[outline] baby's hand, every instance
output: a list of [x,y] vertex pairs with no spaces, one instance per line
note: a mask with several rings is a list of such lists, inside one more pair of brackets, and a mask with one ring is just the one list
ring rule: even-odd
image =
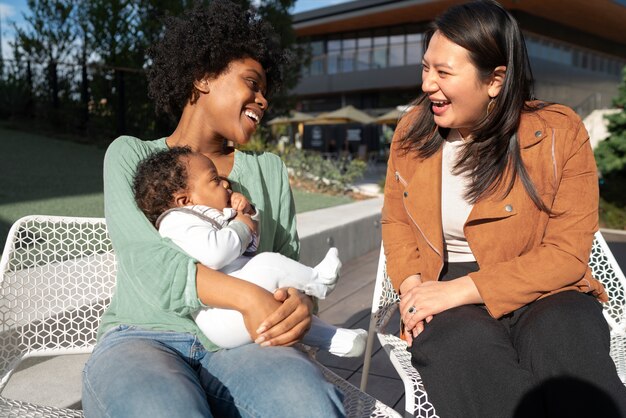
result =
[[239,213],[247,214],[248,215],[252,215],[256,212],[254,208],[250,203],[246,197],[240,193],[233,192],[231,196],[231,207]]
[[258,232],[258,223],[251,218],[251,216],[238,211],[234,219],[235,220],[242,222],[248,226],[253,233],[257,234]]

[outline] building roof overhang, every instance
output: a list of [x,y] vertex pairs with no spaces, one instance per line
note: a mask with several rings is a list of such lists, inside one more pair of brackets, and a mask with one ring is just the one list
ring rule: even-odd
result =
[[[293,26],[298,36],[308,36],[366,29],[412,23],[429,22],[452,5],[465,2],[461,0],[358,0],[294,15]],[[520,14],[539,18],[544,24],[552,22],[561,27],[566,27],[580,32],[584,32],[622,46],[626,45],[626,7],[613,0],[569,0],[565,3],[561,0],[500,0],[501,4],[515,15]]]

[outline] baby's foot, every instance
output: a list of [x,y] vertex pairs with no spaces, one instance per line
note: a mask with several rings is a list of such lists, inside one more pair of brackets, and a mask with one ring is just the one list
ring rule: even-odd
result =
[[334,289],[338,278],[340,269],[342,265],[341,261],[339,260],[337,248],[333,247],[328,250],[328,251],[323,260],[316,266],[312,269],[317,273],[317,277],[311,282],[305,286],[305,293],[322,299]]
[[364,354],[368,334],[366,330],[362,329],[354,329],[338,328],[335,334],[332,338],[328,351],[332,354],[341,357],[358,357]]

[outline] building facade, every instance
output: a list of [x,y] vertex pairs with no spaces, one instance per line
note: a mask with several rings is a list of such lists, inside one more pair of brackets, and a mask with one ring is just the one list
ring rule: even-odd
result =
[[[294,92],[298,99],[298,110],[315,114],[351,105],[377,116],[399,105],[410,103],[420,92],[422,47],[423,34],[430,21],[447,8],[463,1],[443,0],[357,0],[294,15],[293,24],[300,42],[309,46],[312,60],[303,70],[303,77]],[[524,33],[535,79],[535,97],[542,99],[562,103],[574,108],[583,116],[598,108],[609,107],[621,79],[621,69],[626,63],[626,2],[622,0],[500,0],[517,19]]]

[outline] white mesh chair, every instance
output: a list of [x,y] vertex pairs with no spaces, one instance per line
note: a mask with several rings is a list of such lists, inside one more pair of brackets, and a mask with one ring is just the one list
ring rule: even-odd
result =
[[595,238],[589,263],[594,277],[602,282],[608,294],[609,302],[604,305],[604,315],[611,329],[611,346],[610,350],[611,356],[615,362],[618,374],[622,382],[626,383],[626,278],[623,273],[600,232],[596,232]]
[[[21,361],[29,357],[90,353],[93,348],[99,321],[109,302],[114,289],[116,272],[115,258],[104,219],[43,216],[29,216],[19,220],[11,227],[0,263],[2,278],[0,285],[0,393]],[[349,417],[397,417],[398,413],[355,387],[317,362],[327,379],[345,392],[344,403]],[[82,411],[49,407],[11,400],[0,395],[0,417],[83,417]]]
[[[392,285],[386,271],[386,262],[382,244],[373,299],[372,310],[360,389],[366,389],[375,334],[380,343],[403,382],[405,390],[405,415],[426,418],[438,417],[433,406],[429,401],[420,375],[411,362],[411,355],[407,350],[407,344],[398,337],[390,333],[386,329],[391,318],[398,307],[399,298]],[[596,232],[589,263],[594,277],[602,282],[609,296],[610,302],[604,305],[604,315],[611,329],[611,355],[616,365],[621,380],[626,384],[626,279],[600,232]]]

